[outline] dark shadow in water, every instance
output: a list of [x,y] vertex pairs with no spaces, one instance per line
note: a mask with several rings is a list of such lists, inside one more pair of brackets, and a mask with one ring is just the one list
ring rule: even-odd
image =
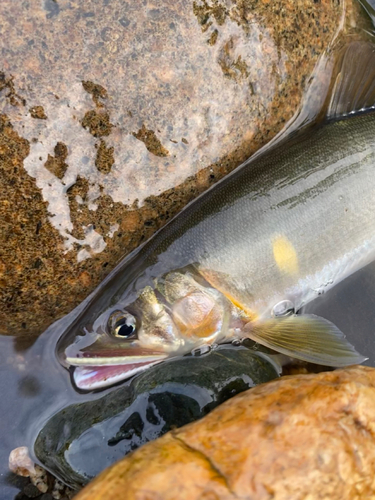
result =
[[348,339],[355,347],[357,351],[369,358],[364,364],[370,366],[375,366],[375,261],[337,285],[327,293],[321,296],[303,308],[301,312],[312,313],[323,317],[331,321],[341,329]]

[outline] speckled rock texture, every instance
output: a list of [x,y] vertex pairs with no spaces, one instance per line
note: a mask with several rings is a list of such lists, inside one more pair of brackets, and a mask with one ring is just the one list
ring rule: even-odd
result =
[[320,60],[344,29],[356,30],[359,9],[349,0],[224,0],[141,2],[114,0],[76,2],[72,0],[43,0],[39,2],[3,0],[0,7],[0,53],[0,334],[34,337],[86,297],[122,257],[144,241],[191,200],[242,162],[277,133],[297,112],[302,96],[313,80],[319,90],[314,96],[324,95],[329,81],[329,71],[311,77]]
[[356,366],[327,373],[284,377],[247,391],[229,400],[201,420],[169,433],[156,441],[144,446],[102,473],[75,498],[79,500],[120,500],[178,499],[195,500],[201,499],[230,500],[234,499],[251,500],[305,500],[309,499],[356,500],[375,498],[375,368]]

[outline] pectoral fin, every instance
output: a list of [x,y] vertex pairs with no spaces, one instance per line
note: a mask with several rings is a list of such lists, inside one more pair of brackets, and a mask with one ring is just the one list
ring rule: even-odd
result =
[[369,358],[360,355],[346,339],[341,331],[331,322],[315,315],[294,315],[284,318],[278,318],[257,322],[251,322],[246,325],[243,332],[251,339],[274,350],[295,358],[323,365],[337,367],[361,363]]

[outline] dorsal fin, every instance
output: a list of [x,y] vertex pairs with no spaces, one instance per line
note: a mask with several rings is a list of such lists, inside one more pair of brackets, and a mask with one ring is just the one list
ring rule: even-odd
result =
[[338,62],[338,69],[333,88],[327,112],[327,117],[331,119],[343,117],[357,112],[371,109],[375,109],[375,44],[363,41],[357,41],[351,43],[345,47],[341,56]]

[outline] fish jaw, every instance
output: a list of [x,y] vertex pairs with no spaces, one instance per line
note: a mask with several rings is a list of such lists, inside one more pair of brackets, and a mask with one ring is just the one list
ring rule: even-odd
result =
[[110,349],[93,352],[89,350],[85,351],[80,351],[74,356],[65,355],[65,364],[74,368],[73,379],[77,389],[89,391],[104,388],[125,380],[143,371],[149,367],[164,361],[168,357],[168,353],[162,352],[140,347],[132,346],[125,350],[126,355],[116,355],[116,351]]
[[76,366],[74,370],[73,377],[74,382],[77,388],[83,391],[90,391],[105,388],[116,384],[144,371],[150,367],[162,362],[164,358],[158,360],[141,362],[132,364],[122,365],[80,366]]

